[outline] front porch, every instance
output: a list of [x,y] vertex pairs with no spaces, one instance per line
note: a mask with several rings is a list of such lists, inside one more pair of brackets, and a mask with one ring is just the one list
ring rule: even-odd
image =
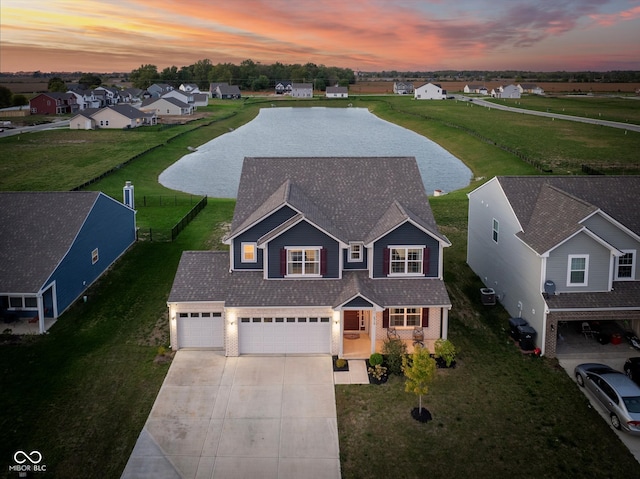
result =
[[[345,332],[343,336],[343,353],[341,357],[345,359],[368,359],[372,353],[371,344],[371,338],[368,333],[360,332]],[[415,348],[413,339],[408,339],[401,337],[400,338],[407,347],[408,354],[412,354]],[[385,339],[376,339],[374,352],[382,353],[383,345]],[[423,340],[424,346],[433,352],[435,340]]]
[[[40,334],[40,328],[38,316],[32,317],[19,317],[9,322],[6,321],[0,322],[0,333],[5,334],[21,335]],[[50,328],[58,320],[53,318],[44,318],[44,331],[48,331]]]

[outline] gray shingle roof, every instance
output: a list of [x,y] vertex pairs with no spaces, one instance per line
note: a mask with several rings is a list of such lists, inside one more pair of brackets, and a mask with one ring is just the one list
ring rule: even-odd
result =
[[97,199],[100,192],[0,192],[0,223],[3,231],[0,235],[0,293],[34,293],[39,290],[69,249]]
[[546,302],[551,312],[561,310],[583,310],[587,311],[596,309],[607,310],[605,309],[626,310],[639,310],[640,306],[637,299],[640,298],[640,281],[620,281],[614,282],[612,291],[602,292],[591,292],[564,294],[553,295],[546,298]]
[[440,234],[431,210],[415,158],[411,157],[311,157],[307,158],[245,158],[239,186],[234,217],[229,237],[234,236],[286,203],[301,212],[312,222],[346,243],[373,238],[406,220],[411,219],[448,245],[448,240]]
[[227,307],[271,307],[283,306],[316,307],[320,306],[337,307],[358,294],[383,307],[407,305],[422,306],[450,306],[451,304],[443,281],[431,278],[390,279],[369,279],[367,271],[345,272],[342,279],[292,280],[264,280],[262,271],[229,272],[229,253],[209,251],[189,251],[183,253],[169,297],[168,302],[224,301]]
[[519,236],[539,253],[543,253],[582,227],[578,222],[599,209],[635,233],[640,235],[640,210],[637,205],[640,194],[640,176],[573,176],[569,177],[557,176],[522,176],[518,177],[497,177],[524,231]]

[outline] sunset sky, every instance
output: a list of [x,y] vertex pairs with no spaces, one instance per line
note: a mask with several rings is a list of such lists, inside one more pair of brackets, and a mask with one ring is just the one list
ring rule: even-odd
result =
[[228,62],[237,64],[247,59],[267,64],[278,62],[288,64],[309,62],[364,71],[399,70],[492,70],[575,71],[640,70],[640,0],[296,0],[0,0],[0,72],[41,71],[128,72],[145,64],[154,64],[161,70],[168,66],[185,66],[207,58],[214,64]]

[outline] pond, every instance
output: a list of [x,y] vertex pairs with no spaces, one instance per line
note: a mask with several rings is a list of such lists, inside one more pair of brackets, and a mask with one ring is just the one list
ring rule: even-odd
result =
[[472,178],[472,172],[457,158],[428,138],[377,117],[364,108],[327,108],[323,107],[303,108],[284,107],[280,108],[262,108],[254,120],[201,146],[195,151],[186,155],[161,173],[159,180],[162,185],[175,190],[212,197],[235,198],[244,157],[385,156],[414,156],[417,161],[427,193],[431,195],[437,189],[447,192],[466,187]]

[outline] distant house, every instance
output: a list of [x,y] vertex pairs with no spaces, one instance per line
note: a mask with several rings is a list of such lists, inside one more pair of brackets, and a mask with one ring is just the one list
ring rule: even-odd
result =
[[193,106],[197,108],[197,107],[202,106],[208,106],[209,102],[209,95],[206,93],[194,93],[193,96]]
[[97,99],[93,94],[92,90],[84,90],[80,88],[76,88],[67,92],[76,97],[76,102],[79,112],[86,109],[97,108],[101,107],[101,99]]
[[218,88],[219,98],[224,99],[241,99],[241,92],[239,86],[235,85],[228,85],[226,86],[219,86]]
[[13,323],[26,322],[32,324],[39,333],[44,333],[66,309],[88,289],[136,240],[135,211],[101,192],[82,191],[78,192],[0,192],[0,223],[4,226],[0,241],[0,314],[6,324],[4,328],[11,328]]
[[102,106],[113,105],[118,104],[121,100],[120,95],[120,91],[116,88],[100,86],[93,90],[94,95],[102,95],[104,99],[104,105]]
[[178,100],[182,102],[193,106],[194,100],[194,94],[190,92],[179,90],[174,90],[164,93],[160,98],[173,98]]
[[286,94],[290,94],[292,90],[292,82],[290,81],[277,81],[275,87],[275,93],[278,95]]
[[70,129],[85,129],[106,128],[111,129],[134,128],[142,126],[151,126],[157,124],[157,117],[155,113],[142,111],[127,104],[122,104],[118,105],[112,105],[107,107],[94,109],[86,109],[70,119]]
[[31,114],[44,115],[53,115],[73,113],[79,110],[76,97],[73,93],[50,92],[42,93],[37,95],[29,101],[29,106]]
[[195,94],[196,93],[201,93],[199,88],[197,84],[189,83],[185,83],[187,84],[182,84],[179,86],[179,90],[186,92]]
[[544,91],[540,86],[539,88],[536,84],[526,83],[521,83],[523,84],[518,84],[517,87],[522,95],[522,93],[525,93],[541,95],[545,94],[544,93]]
[[151,97],[159,98],[164,94],[175,89],[169,84],[154,84],[147,88],[147,92],[149,93]]
[[468,84],[463,88],[463,92],[468,94],[471,93],[481,94],[483,89],[486,95],[487,89],[484,85],[480,84]]
[[224,86],[224,87],[228,86],[228,82],[212,82],[214,83],[210,83],[209,90],[209,94],[211,98],[220,98],[219,94],[220,96],[219,88]]
[[326,90],[325,94],[327,98],[348,98],[348,88],[346,87],[335,86],[333,87],[327,87]]
[[150,98],[143,101],[140,107],[140,111],[153,112],[159,117],[166,116],[181,116],[193,114],[193,106],[172,97],[163,97],[161,98]]
[[[495,98],[503,98],[516,99],[521,98],[521,94],[519,89],[514,85],[513,84],[503,87],[501,87],[495,91]],[[492,91],[492,96],[494,96],[493,93]]]
[[409,82],[402,82],[398,81],[400,82],[394,82],[393,90],[395,94],[403,95],[412,94],[414,93],[414,87],[413,83]]
[[427,100],[441,100],[446,99],[447,91],[442,89],[441,85],[431,83],[427,83],[415,89],[414,94],[414,99]]
[[291,96],[295,98],[313,98],[313,85],[310,83],[291,83]]
[[497,176],[469,193],[467,263],[487,287],[493,289],[500,302],[512,317],[522,317],[537,332],[536,343],[544,355],[554,357],[564,328],[574,327],[579,331],[583,322],[593,321],[604,329],[617,321],[640,336],[640,269],[637,262],[640,249],[640,211],[637,206],[640,195],[640,181],[634,176]]

